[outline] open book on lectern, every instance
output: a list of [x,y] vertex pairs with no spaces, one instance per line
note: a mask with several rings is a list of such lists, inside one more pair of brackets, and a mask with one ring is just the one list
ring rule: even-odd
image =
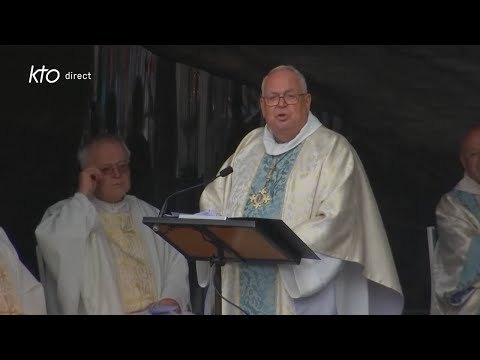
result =
[[319,258],[282,220],[276,219],[254,218],[240,218],[214,219],[203,218],[197,219],[191,218],[144,217],[143,222],[186,257],[190,261],[197,260],[209,261],[213,258],[221,257],[225,262],[238,261],[245,261],[251,263],[292,263],[299,264],[302,258],[315,259]]

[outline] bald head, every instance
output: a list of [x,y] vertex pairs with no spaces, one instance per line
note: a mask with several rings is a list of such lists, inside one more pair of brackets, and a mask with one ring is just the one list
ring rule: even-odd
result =
[[476,125],[467,131],[462,141],[460,151],[460,160],[468,176],[478,183],[480,184],[480,125]]
[[262,85],[262,96],[260,99],[260,104],[263,116],[267,124],[277,143],[287,143],[296,137],[307,122],[309,114],[311,102],[311,96],[307,91],[307,87],[305,79],[298,70],[291,66],[285,65],[281,65],[271,70],[268,75],[264,78]]
[[106,133],[104,134],[96,135],[85,143],[80,149],[77,155],[81,168],[83,169],[90,165],[91,159],[91,150],[96,147],[100,144],[110,143],[111,144],[119,144],[125,151],[127,155],[128,160],[130,160],[130,151],[124,141],[120,136],[113,134]]

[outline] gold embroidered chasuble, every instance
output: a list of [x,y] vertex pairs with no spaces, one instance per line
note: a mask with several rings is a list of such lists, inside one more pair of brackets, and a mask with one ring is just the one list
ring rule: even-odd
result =
[[[355,151],[342,136],[322,126],[305,139],[287,181],[281,217],[288,226],[315,252],[361,265],[362,273],[365,278],[391,290],[389,296],[394,297],[398,307],[403,306],[403,297],[401,288],[388,241],[377,206],[362,164]],[[224,163],[224,167],[230,165],[234,168],[234,173],[230,176],[218,179],[207,187],[202,195],[200,205],[201,210],[212,210],[229,217],[241,217],[246,203],[256,170],[260,164],[265,152],[263,137],[264,127],[253,131],[244,138],[233,155]],[[228,299],[236,304],[240,304],[239,265],[230,262],[222,268],[222,294]],[[281,275],[276,277],[280,285],[277,289],[277,314],[295,314],[292,298]],[[226,302],[222,302],[222,314],[240,314],[241,312]],[[297,294],[302,297],[311,295],[311,293]],[[279,269],[285,268],[282,264]]]
[[15,274],[13,274],[7,265],[6,259],[3,258],[2,254],[0,254],[0,314],[21,314],[22,311],[19,299],[17,293],[17,288],[12,280],[15,279]]
[[116,278],[117,284],[122,300],[123,306],[125,313],[129,313],[143,309],[155,302],[155,296],[156,292],[154,279],[144,245],[134,224],[130,213],[115,213],[99,212],[100,219],[108,239],[116,269]]

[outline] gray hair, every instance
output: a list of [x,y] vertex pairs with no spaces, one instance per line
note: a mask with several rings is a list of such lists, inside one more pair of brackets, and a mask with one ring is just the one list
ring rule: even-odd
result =
[[296,74],[300,81],[301,90],[304,94],[308,92],[306,80],[303,74],[298,70],[294,67],[290,65],[281,65],[276,67],[269,71],[269,72],[263,79],[261,87],[262,95],[264,94],[264,90],[265,82],[267,77],[274,72],[282,70],[288,70]]
[[118,143],[123,147],[127,154],[128,162],[130,158],[131,153],[122,137],[118,135],[114,134],[105,133],[103,134],[97,135],[92,138],[83,144],[79,150],[77,156],[80,165],[83,170],[88,164],[88,157],[90,149],[93,145],[100,143]]

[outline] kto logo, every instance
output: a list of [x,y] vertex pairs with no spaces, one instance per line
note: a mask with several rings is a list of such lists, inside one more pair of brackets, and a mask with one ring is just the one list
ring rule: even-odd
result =
[[60,77],[60,72],[56,69],[49,69],[45,68],[45,64],[40,68],[34,71],[34,65],[32,65],[31,68],[29,79],[29,83],[32,83],[32,79],[35,83],[42,83],[44,79],[49,83],[53,83],[57,82]]

